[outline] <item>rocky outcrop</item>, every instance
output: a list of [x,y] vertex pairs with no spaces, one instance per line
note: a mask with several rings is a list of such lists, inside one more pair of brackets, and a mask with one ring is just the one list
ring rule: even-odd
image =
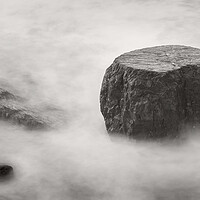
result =
[[186,125],[197,126],[200,122],[200,49],[185,46],[173,45],[160,46],[132,51],[124,54],[115,59],[112,65],[106,71],[103,81],[100,96],[101,111],[104,117],[107,130],[110,134],[114,134],[119,133],[131,137],[141,139],[145,139],[169,137],[177,137],[182,127]]
[[33,107],[29,106],[26,105],[25,100],[16,95],[15,95],[8,91],[1,88],[0,89],[0,120],[3,121],[9,122],[13,124],[23,125],[25,127],[29,129],[46,129],[52,127],[52,123],[47,116],[42,116],[41,112]]

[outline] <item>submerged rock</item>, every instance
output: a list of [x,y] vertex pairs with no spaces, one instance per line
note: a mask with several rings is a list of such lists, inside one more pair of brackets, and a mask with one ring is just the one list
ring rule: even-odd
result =
[[36,109],[32,107],[26,105],[25,100],[24,100],[18,96],[13,94],[10,92],[1,88],[0,89],[0,120],[1,120],[15,124],[23,125],[25,127],[29,129],[45,129],[49,128],[53,126],[51,120],[49,120],[47,116],[42,116],[42,114]]
[[124,54],[115,59],[112,65],[106,71],[103,81],[100,96],[101,111],[104,117],[106,126],[108,133],[113,134],[119,133],[131,137],[139,139],[145,139],[169,137],[178,137],[183,126],[188,125],[198,125],[200,122],[200,49],[185,46],[173,45],[160,46],[132,51]]

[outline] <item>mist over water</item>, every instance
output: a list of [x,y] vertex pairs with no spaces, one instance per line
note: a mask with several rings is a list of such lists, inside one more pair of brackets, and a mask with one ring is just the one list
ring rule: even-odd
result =
[[76,0],[72,1],[64,0],[55,1],[51,0],[6,0],[0,0],[0,86],[25,98],[29,104],[41,111],[46,107],[51,107],[62,111],[64,113],[60,117],[66,118],[59,129],[46,132],[27,131],[22,128],[5,123],[1,124],[0,139],[0,163],[10,164],[14,169],[14,176],[12,180],[0,182],[0,200],[97,200],[196,200],[200,198],[199,190],[200,184],[199,160],[200,146],[199,130],[187,130],[186,137],[180,142],[153,143],[128,141],[124,138],[112,139],[107,135],[102,117],[99,108],[99,95],[101,83],[105,70],[112,62],[115,57],[125,52],[144,47],[166,44],[177,44],[188,45],[196,47],[200,47],[199,32],[199,0],[188,1],[180,0],[131,0],[104,1],[94,0]]
[[107,199],[120,200],[124,199],[131,200],[149,200],[162,199],[176,200],[199,199],[200,196],[199,191],[200,175],[199,170],[200,163],[199,158],[200,145],[198,136],[181,142],[166,143],[162,144],[160,143],[132,142],[124,140],[111,141],[101,133],[95,132],[86,132],[80,129],[72,128],[49,132],[26,132],[22,129],[1,124],[2,129],[1,134],[0,158],[2,164],[6,163],[14,167],[15,173],[13,179],[4,182],[0,182],[0,199],[30,199],[49,200],[57,199],[62,200],[67,199],[71,200],[78,199],[84,200],[92,199],[103,200]]

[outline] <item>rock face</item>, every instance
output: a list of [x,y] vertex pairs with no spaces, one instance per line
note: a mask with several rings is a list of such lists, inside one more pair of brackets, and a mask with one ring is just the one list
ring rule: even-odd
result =
[[169,137],[178,137],[180,130],[184,125],[190,125],[194,126],[200,124],[200,49],[185,46],[173,45],[160,46],[132,51],[124,54],[115,59],[112,65],[106,71],[103,81],[100,95],[101,111],[104,117],[107,130],[110,133],[119,133],[131,137],[139,139],[145,139]]

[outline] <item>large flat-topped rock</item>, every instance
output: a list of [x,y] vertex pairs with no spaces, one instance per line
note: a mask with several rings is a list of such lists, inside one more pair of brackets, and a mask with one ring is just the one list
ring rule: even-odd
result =
[[181,66],[186,65],[200,64],[200,49],[196,48],[178,45],[168,45],[166,46],[159,46],[150,48],[146,48],[139,50],[132,51],[124,54],[115,59],[114,63],[117,63],[124,66],[125,67],[129,67],[139,69],[143,69],[151,71],[165,72],[170,70],[179,69]]
[[177,137],[180,133],[181,128],[187,125],[192,126],[197,126],[200,122],[200,49],[185,46],[175,45],[169,45],[165,46],[161,46],[132,51],[124,54],[115,59],[112,65],[107,69],[103,80],[100,97],[101,111],[104,117],[106,126],[108,132],[114,134],[119,133],[130,137],[143,139],[150,138]]

